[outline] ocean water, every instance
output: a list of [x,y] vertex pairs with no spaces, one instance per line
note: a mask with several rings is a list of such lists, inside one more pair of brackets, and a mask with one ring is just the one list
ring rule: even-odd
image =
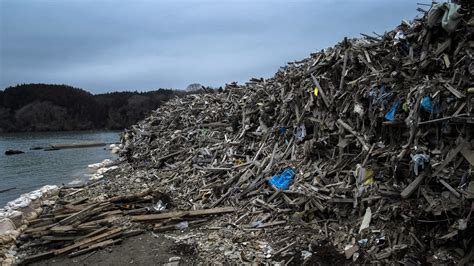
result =
[[[10,188],[15,187],[15,189],[5,192],[0,192],[0,209],[8,202],[17,198],[22,194],[39,188],[45,185],[56,185],[67,184],[75,180],[86,180],[91,172],[87,167],[88,164],[100,162],[106,159],[113,159],[117,157],[108,150],[103,150],[109,146],[71,149],[57,150],[53,151],[35,150],[29,150],[33,147],[46,147],[50,144],[55,143],[100,142],[111,144],[119,141],[119,132],[101,131],[79,132],[49,132],[27,133],[14,133],[0,134],[0,191]],[[7,149],[12,149],[24,151],[24,154],[12,155],[8,156],[4,154]]]

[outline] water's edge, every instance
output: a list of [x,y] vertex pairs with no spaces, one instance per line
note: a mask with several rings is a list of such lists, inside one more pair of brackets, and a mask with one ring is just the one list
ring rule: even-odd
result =
[[[116,155],[111,154],[109,145],[102,147],[93,147],[50,151],[38,150],[29,150],[35,147],[45,147],[51,143],[72,143],[94,141],[108,143],[115,143],[119,141],[119,132],[55,132],[0,134],[0,184],[0,190],[8,190],[0,193],[0,208],[4,206],[9,202],[18,198],[23,194],[36,190],[45,185],[65,185],[70,183],[77,184],[87,181],[94,173],[88,166],[88,165],[103,161],[105,159],[117,159]],[[23,150],[24,154],[7,156],[3,153],[9,149]]]

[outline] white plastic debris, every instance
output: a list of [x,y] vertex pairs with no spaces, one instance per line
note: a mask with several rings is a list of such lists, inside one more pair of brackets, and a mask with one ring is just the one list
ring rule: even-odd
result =
[[395,45],[401,42],[401,41],[406,39],[405,35],[403,31],[398,31],[394,37],[394,43]]
[[362,221],[359,231],[359,233],[363,232],[361,231],[369,227],[371,222],[372,214],[370,207],[369,206],[366,210],[365,214]]
[[167,204],[164,204],[160,199],[154,206],[153,204],[153,209],[156,211],[162,211],[166,209]]
[[306,128],[304,124],[301,124],[300,126],[296,128],[296,131],[295,136],[298,141],[303,141],[306,135]]
[[303,261],[308,259],[312,257],[312,252],[304,250],[302,251],[301,252],[302,259]]
[[181,222],[177,224],[176,224],[175,228],[176,226],[176,229],[181,230],[187,229],[189,227],[189,223],[186,221],[182,221],[184,222]]

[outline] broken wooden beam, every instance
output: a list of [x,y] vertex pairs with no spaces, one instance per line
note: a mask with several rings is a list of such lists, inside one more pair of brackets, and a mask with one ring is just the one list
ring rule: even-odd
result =
[[177,217],[192,217],[212,215],[219,214],[234,212],[235,211],[235,207],[218,207],[220,208],[207,209],[188,211],[177,211],[164,213],[156,214],[143,215],[133,216],[131,220],[135,222],[139,222],[152,221],[167,219]]

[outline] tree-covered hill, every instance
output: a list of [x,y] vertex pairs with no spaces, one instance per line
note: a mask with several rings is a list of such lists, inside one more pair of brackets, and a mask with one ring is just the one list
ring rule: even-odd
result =
[[162,103],[173,97],[184,95],[186,92],[176,90],[164,89],[146,92],[117,92],[94,95],[84,90],[65,85],[35,84],[22,84],[0,91],[0,132],[29,131],[51,131],[74,130],[105,129],[122,129],[131,125],[144,118],[148,113],[157,108]]

